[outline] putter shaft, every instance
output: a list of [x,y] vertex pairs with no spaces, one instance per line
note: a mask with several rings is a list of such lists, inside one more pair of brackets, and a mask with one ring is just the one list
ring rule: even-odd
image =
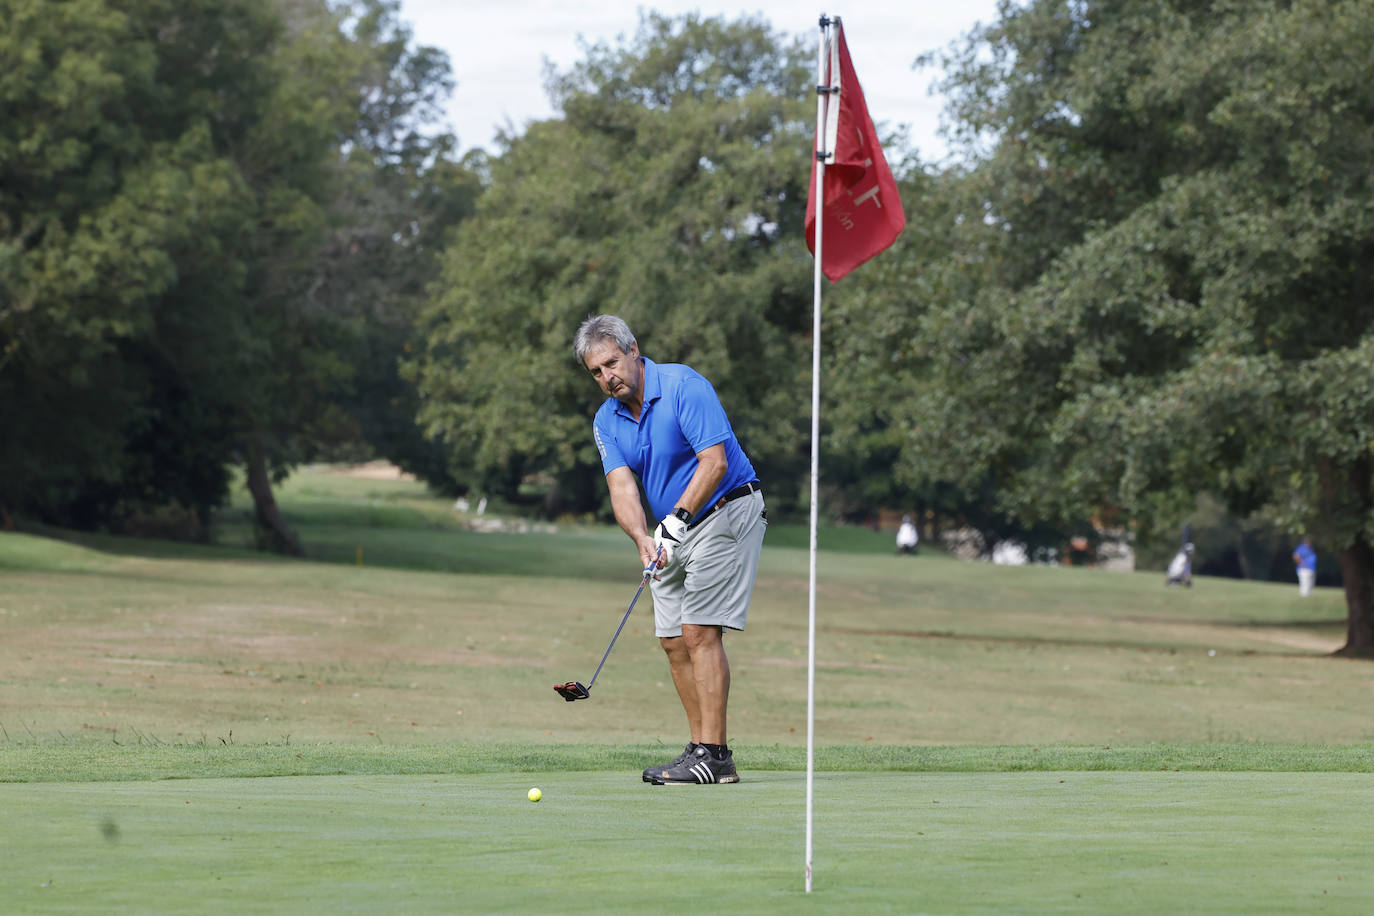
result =
[[593,685],[631,613],[641,594],[651,577],[664,548],[660,547],[651,562],[643,571],[641,582],[607,648],[591,679],[587,685],[588,692]]
[[643,571],[640,584],[634,595],[592,677],[585,687],[576,681],[561,685],[555,685],[555,690],[569,702],[584,698],[589,698],[589,692],[600,672],[641,594],[648,583],[656,568],[664,548],[660,546],[653,559]]

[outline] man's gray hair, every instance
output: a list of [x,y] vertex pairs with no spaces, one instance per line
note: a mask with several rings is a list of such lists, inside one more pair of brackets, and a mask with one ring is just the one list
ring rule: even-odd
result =
[[587,355],[592,348],[602,341],[613,340],[623,352],[628,354],[636,344],[636,339],[626,322],[616,316],[603,314],[588,318],[580,326],[574,339],[574,352],[578,364],[585,367]]

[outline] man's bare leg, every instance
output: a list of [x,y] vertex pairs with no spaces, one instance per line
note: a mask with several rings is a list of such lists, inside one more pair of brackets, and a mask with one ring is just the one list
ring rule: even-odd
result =
[[684,624],[682,640],[685,644],[689,658],[689,670],[695,685],[695,707],[700,731],[693,731],[700,736],[693,739],[699,743],[725,746],[727,742],[727,710],[730,685],[730,669],[724,648],[721,627]]
[[726,713],[730,683],[730,672],[722,641],[722,628],[714,626],[684,625],[682,637],[660,637],[660,643],[668,657],[671,672],[691,730],[694,747],[669,766],[648,768],[644,774],[644,781],[660,785],[684,785],[710,783],[737,783],[739,778],[726,745]]
[[673,681],[688,719],[691,739],[692,743],[701,743],[702,723],[697,687],[690,653],[684,637],[660,637],[660,643],[667,656]]

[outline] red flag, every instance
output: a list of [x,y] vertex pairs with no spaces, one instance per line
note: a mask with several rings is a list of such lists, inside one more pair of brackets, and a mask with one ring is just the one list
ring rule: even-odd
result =
[[[906,224],[899,193],[882,151],[847,49],[840,19],[834,19],[835,34],[828,58],[828,85],[834,90],[826,102],[823,132],[816,139],[816,151],[828,153],[824,175],[823,230],[823,272],[833,283],[892,244]],[[817,163],[814,155],[805,227],[808,247],[814,255]]]

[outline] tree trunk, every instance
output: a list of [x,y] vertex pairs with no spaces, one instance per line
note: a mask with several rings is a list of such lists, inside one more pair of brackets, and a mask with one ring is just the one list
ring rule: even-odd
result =
[[263,547],[274,552],[304,557],[305,552],[299,540],[279,511],[272,492],[271,479],[264,450],[258,436],[255,432],[249,436],[247,454],[247,485],[255,505],[257,527]]
[[1349,657],[1374,658],[1374,554],[1363,528],[1374,509],[1374,468],[1367,454],[1347,464],[1338,465],[1331,461],[1317,461],[1316,466],[1323,513],[1341,529],[1355,532],[1350,543],[1342,548],[1338,553],[1347,603],[1347,644],[1336,654]]
[[1348,614],[1347,645],[1336,654],[1344,656],[1374,658],[1374,550],[1361,535],[1354,544],[1339,552],[1339,559],[1344,585]]
[[1247,552],[1246,538],[1243,529],[1237,537],[1237,550],[1238,560],[1241,576],[1244,580],[1250,580],[1253,578],[1250,561]]

